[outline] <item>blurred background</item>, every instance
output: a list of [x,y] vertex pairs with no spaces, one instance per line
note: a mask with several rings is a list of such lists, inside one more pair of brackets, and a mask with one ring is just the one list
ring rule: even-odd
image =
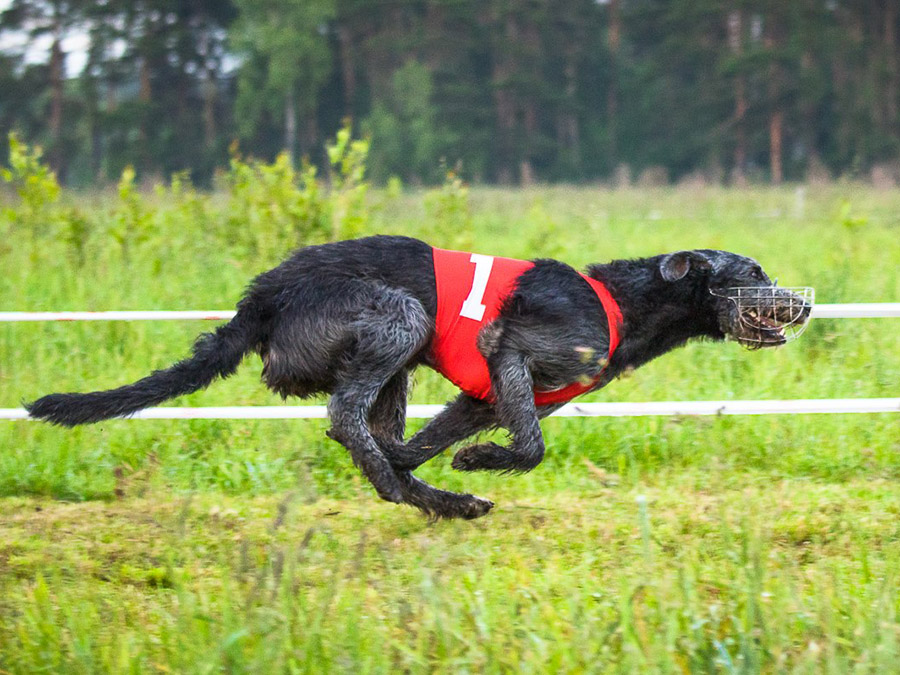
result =
[[[899,0],[0,0],[0,311],[222,309],[235,305],[250,280],[300,246],[376,233],[418,236],[436,246],[521,258],[552,257],[576,266],[690,248],[726,249],[753,257],[787,285],[813,285],[820,303],[897,302],[900,297],[900,189],[900,153]],[[485,520],[430,523],[413,510],[381,503],[320,420],[111,421],[72,430],[26,422],[0,422],[0,673],[644,673],[893,673],[900,662],[900,424],[895,414],[547,419],[542,425],[549,452],[540,468],[520,477],[455,472],[448,452],[416,473],[443,489],[486,495],[499,505]],[[899,319],[815,320],[796,346],[748,354],[733,344],[693,343],[582,399],[604,402],[895,398],[900,377]],[[208,322],[182,321],[0,322],[0,409],[49,393],[114,388],[181,359]],[[258,360],[252,357],[233,377],[171,403],[176,407],[290,405],[260,385]],[[417,370],[411,402],[436,404],[457,395],[454,386],[426,368]]]
[[0,134],[15,130],[23,141],[43,145],[46,159],[64,184],[82,186],[115,181],[130,164],[143,181],[186,169],[197,184],[206,186],[234,152],[269,160],[285,150],[295,163],[327,164],[323,145],[349,117],[356,133],[371,136],[370,175],[378,183],[395,176],[412,185],[439,182],[449,166],[471,181],[507,184],[602,181],[614,184],[719,183],[822,181],[847,176],[888,185],[897,183],[900,142],[900,5],[894,0],[531,0],[523,3],[506,0],[0,0]]

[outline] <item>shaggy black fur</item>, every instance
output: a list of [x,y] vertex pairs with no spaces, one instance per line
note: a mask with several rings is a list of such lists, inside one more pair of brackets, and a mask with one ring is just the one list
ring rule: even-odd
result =
[[560,406],[535,407],[533,391],[562,386],[603,373],[597,387],[693,338],[742,340],[745,332],[730,301],[710,294],[711,288],[772,285],[755,260],[720,251],[700,250],[591,266],[586,273],[605,283],[623,312],[621,343],[608,365],[608,322],[597,296],[575,270],[559,261],[541,260],[521,276],[496,321],[483,330],[478,344],[488,363],[497,403],[489,404],[462,394],[408,441],[404,441],[408,373],[418,365],[428,365],[437,304],[431,246],[412,238],[380,236],[304,248],[253,281],[233,320],[196,340],[193,356],[130,385],[104,392],[48,395],[26,406],[31,416],[68,427],[126,415],[207,386],[214,378],[232,375],[246,353],[256,352],[262,357],[264,382],[284,397],[329,393],[330,437],[342,444],[384,500],[410,504],[434,516],[474,518],[486,514],[494,504],[482,498],[439,490],[414,477],[410,471],[450,446],[484,429],[503,426],[512,434],[508,448],[487,442],[458,450],[452,464],[459,470],[529,471],[542,461],[545,446],[538,421]]

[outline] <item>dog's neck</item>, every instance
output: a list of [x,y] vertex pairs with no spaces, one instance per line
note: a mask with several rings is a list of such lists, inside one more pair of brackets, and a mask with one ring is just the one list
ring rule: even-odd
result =
[[714,314],[709,311],[708,294],[703,286],[689,279],[672,282],[665,281],[659,273],[660,256],[646,259],[614,261],[603,265],[593,265],[588,268],[587,274],[605,285],[618,303],[623,315],[621,342],[613,358],[612,364],[617,371],[637,367],[695,338],[724,339]]

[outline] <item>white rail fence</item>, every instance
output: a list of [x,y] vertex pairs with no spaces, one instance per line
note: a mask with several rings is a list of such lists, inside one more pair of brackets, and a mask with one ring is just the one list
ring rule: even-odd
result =
[[[105,311],[93,312],[89,311],[67,312],[0,312],[0,322],[80,321],[108,321],[115,320],[126,321],[149,320],[226,320],[234,317],[235,310],[198,310],[182,311],[152,310],[150,311]],[[812,318],[830,319],[847,318],[879,318],[900,317],[900,303],[854,303],[813,305]]]
[[[900,398],[861,398],[853,399],[739,400],[725,401],[626,402],[602,403],[569,403],[553,415],[561,417],[693,416],[846,413],[900,413]],[[129,419],[321,419],[327,416],[325,406],[310,406],[287,406],[169,407],[148,409],[132,415]],[[220,320],[233,318],[234,311],[210,310],[206,311],[118,311],[96,312],[0,312],[0,322],[146,320]],[[850,304],[822,304],[814,306],[812,317],[823,319],[900,317],[900,303],[854,303]],[[407,412],[409,418],[431,418],[441,409],[443,405],[410,405]],[[21,408],[0,408],[0,420],[29,420],[27,412]]]

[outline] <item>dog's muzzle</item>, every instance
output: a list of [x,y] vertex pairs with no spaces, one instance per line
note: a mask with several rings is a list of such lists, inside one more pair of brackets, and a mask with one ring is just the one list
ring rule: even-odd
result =
[[780,346],[796,339],[802,334],[808,325],[815,296],[814,289],[810,287],[779,287],[774,285],[757,287],[734,287],[710,289],[712,295],[726,299],[733,305],[733,315],[729,318],[730,328],[727,332],[746,347],[755,348]]

